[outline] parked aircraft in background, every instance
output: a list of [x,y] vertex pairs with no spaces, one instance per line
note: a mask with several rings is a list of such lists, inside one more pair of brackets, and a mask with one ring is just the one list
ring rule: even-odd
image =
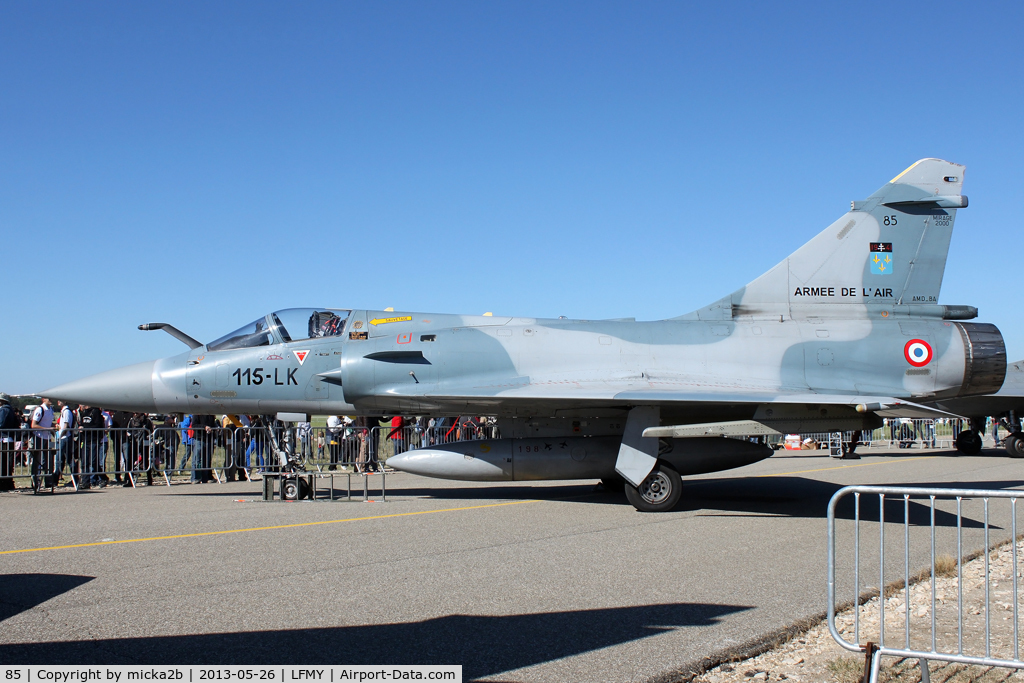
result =
[[946,417],[959,400],[998,392],[1006,374],[1006,352],[999,330],[991,324],[964,322],[977,316],[975,307],[939,305],[939,292],[957,209],[968,206],[961,192],[965,167],[937,159],[923,159],[909,167],[773,268],[744,287],[692,313],[661,321],[548,319],[320,308],[288,309],[271,313],[206,345],[165,324],[143,325],[142,329],[165,329],[191,348],[181,355],[114,370],[48,390],[45,396],[127,410],[203,413],[497,415],[503,438],[424,448],[390,458],[391,467],[428,476],[469,480],[624,479],[627,496],[639,510],[669,510],[680,500],[681,476],[733,468],[769,457],[770,447],[740,437],[799,432],[847,432],[878,427],[884,417]]

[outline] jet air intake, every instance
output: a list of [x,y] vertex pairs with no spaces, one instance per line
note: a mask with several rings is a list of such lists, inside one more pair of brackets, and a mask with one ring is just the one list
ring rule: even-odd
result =
[[981,395],[995,393],[1002,387],[1006,375],[1007,359],[1004,341],[1000,332],[996,326],[988,323],[974,323],[956,322],[955,325],[961,333],[965,351],[965,365],[963,382],[958,396]]

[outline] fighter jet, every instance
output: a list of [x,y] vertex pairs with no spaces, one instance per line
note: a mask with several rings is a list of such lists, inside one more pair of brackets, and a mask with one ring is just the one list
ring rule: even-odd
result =
[[644,511],[671,510],[681,498],[682,476],[731,469],[767,458],[773,451],[756,437],[779,433],[820,432],[853,433],[881,426],[883,417],[930,417],[950,415],[939,401],[996,393],[1003,384],[1007,365],[1002,335],[992,324],[965,322],[978,316],[975,307],[937,303],[956,213],[968,203],[961,191],[965,167],[938,159],[923,159],[910,166],[770,270],[740,289],[686,315],[659,321],[551,319],[326,308],[287,309],[271,313],[205,345],[167,324],[142,325],[141,329],[165,329],[191,348],[180,355],[106,372],[42,392],[49,397],[127,410],[191,413],[477,415],[497,417],[502,438],[423,448],[392,457],[389,466],[425,476],[478,481],[600,479],[613,486],[620,482],[633,506]]

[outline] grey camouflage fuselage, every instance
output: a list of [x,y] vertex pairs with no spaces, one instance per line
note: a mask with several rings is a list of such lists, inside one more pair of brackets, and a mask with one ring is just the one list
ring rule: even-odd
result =
[[964,166],[925,158],[904,171],[762,276],[732,294],[687,315],[660,321],[543,319],[368,310],[336,311],[345,318],[341,335],[287,341],[271,313],[264,321],[268,345],[217,351],[203,345],[181,355],[102,374],[49,390],[45,395],[109,407],[163,412],[457,415],[499,416],[505,435],[622,436],[634,408],[649,408],[642,427],[754,420],[778,431],[821,431],[871,428],[885,415],[930,415],[923,403],[996,392],[1003,384],[1007,362],[1002,337],[993,325],[965,322],[978,314],[972,306],[940,306],[939,293],[957,209],[968,205],[962,189]]

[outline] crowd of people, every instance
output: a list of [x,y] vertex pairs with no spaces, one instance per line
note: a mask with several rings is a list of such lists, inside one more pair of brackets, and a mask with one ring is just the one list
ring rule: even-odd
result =
[[[152,484],[155,475],[187,472],[192,483],[259,479],[265,471],[279,469],[289,462],[324,463],[329,470],[348,468],[361,474],[379,470],[382,456],[404,452],[409,448],[474,438],[490,438],[497,435],[493,420],[476,417],[435,418],[392,416],[329,416],[326,428],[314,428],[309,422],[283,423],[271,415],[174,415],[158,416],[109,410],[87,405],[74,406],[44,398],[25,415],[14,408],[8,395],[0,393],[0,491],[15,489],[15,467],[27,468],[33,490],[52,489],[62,484],[80,489],[118,485]],[[223,460],[214,461],[217,450],[223,451]]]
[[[105,410],[84,404],[75,406],[59,401],[54,405],[45,397],[25,416],[15,410],[6,394],[0,394],[0,490],[13,490],[15,486],[14,469],[20,465],[28,469],[33,490],[53,488],[63,483],[82,489],[112,485],[133,486],[133,476],[144,474],[148,483],[152,483],[153,473],[165,464],[164,452],[153,448],[156,425],[147,414]],[[175,416],[167,416],[161,426],[174,425]],[[113,467],[106,467],[111,452],[114,456]],[[64,482],[65,471],[71,478]]]
[[389,454],[402,453],[412,447],[423,447],[456,441],[498,437],[494,418],[478,417],[443,417],[363,416],[355,418],[335,415],[328,417],[326,431],[316,435],[316,444],[309,424],[305,423],[299,426],[300,445],[302,456],[312,452],[315,444],[318,460],[324,460],[325,450],[329,461],[328,470],[335,470],[340,466],[353,466],[357,472],[376,469],[382,438],[388,445]]

